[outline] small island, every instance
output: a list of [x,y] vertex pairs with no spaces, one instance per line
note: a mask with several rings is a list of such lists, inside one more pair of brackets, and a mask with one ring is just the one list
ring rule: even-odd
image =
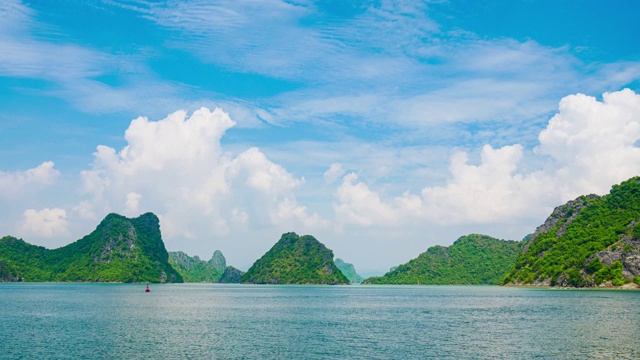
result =
[[283,234],[281,238],[269,251],[253,264],[251,268],[242,276],[242,283],[265,284],[322,284],[333,285],[350,283],[349,279],[337,268],[333,260],[333,252],[317,240],[312,235],[299,236],[295,233],[291,232]]
[[158,217],[150,212],[135,218],[129,218],[113,213],[106,216],[93,232],[79,240],[63,247],[51,250],[30,244],[22,240],[9,236],[0,239],[0,277],[4,281],[20,281],[37,282],[58,281],[93,282],[183,282],[183,278],[169,263],[169,256],[161,237]]
[[364,280],[363,284],[438,284],[442,285],[461,284],[499,284],[505,275],[514,264],[522,246],[522,242],[499,240],[486,235],[472,234],[459,238],[450,247],[434,246],[407,263],[396,267],[381,277],[372,277]]

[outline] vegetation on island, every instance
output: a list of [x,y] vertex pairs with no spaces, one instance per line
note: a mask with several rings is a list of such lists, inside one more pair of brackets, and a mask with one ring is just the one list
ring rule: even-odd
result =
[[524,284],[558,286],[585,287],[605,285],[619,286],[634,282],[640,285],[640,178],[636,177],[612,187],[610,194],[600,197],[593,195],[580,197],[562,206],[556,208],[543,225],[538,228],[524,248],[511,270],[501,283],[516,285]]
[[484,235],[472,234],[461,237],[448,247],[438,246],[431,247],[414,259],[405,264],[397,266],[383,276],[367,278],[362,284],[498,284],[504,276],[514,264],[524,242],[500,240]]
[[345,263],[341,258],[335,258],[335,264],[337,268],[348,278],[351,283],[360,283],[364,280],[356,271],[354,266],[349,263]]
[[225,270],[222,275],[218,281],[220,283],[239,283],[242,281],[242,277],[244,274],[244,272],[232,266],[227,266]]
[[191,257],[181,251],[169,252],[169,262],[173,267],[182,277],[185,282],[207,282],[214,283],[219,281],[226,267],[226,260],[220,251],[216,251],[212,257],[212,259],[208,261],[201,260],[198,256]]
[[9,236],[0,239],[0,280],[9,281],[29,281],[33,282],[52,281],[121,282],[182,282],[182,278],[171,266],[168,261],[168,255],[161,237],[158,218],[153,213],[147,213],[132,219],[116,214],[109,214],[92,233],[75,242],[61,248],[50,250],[43,247],[29,244],[22,240]]
[[181,251],[173,252],[169,252],[169,262],[183,278],[185,282],[232,283],[239,283],[243,272],[231,266],[226,266],[226,260],[221,251],[216,250],[209,261],[202,260],[197,256],[191,257]]
[[[555,209],[542,225],[520,242],[501,240],[484,235],[473,234],[461,237],[448,247],[434,246],[405,264],[393,268],[384,275],[363,280],[363,284],[488,284],[564,286],[574,287],[640,285],[640,176],[612,187],[610,194],[601,197],[594,195],[581,196]],[[245,273],[226,264],[224,256],[217,250],[208,262],[181,252],[167,253],[161,237],[158,218],[150,212],[132,219],[110,213],[92,233],[66,246],[50,250],[7,235],[0,239],[0,281],[161,282],[238,282],[262,284],[345,284],[362,281],[352,265],[337,259],[333,262],[333,252],[312,236],[287,233]]]
[[280,240],[266,253],[258,260],[251,267],[242,277],[242,282],[246,283],[267,284],[349,284],[350,282],[336,266],[333,260],[333,252],[313,237],[309,235],[301,236],[291,232],[283,234]]

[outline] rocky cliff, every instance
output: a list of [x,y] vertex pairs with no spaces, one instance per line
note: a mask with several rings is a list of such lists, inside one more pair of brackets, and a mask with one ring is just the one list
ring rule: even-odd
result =
[[218,282],[221,283],[241,283],[244,272],[232,266],[227,266],[221,277]]
[[[191,257],[185,253],[180,251],[174,252],[169,252],[170,263],[181,275],[185,282],[208,282],[212,283],[221,282],[240,282],[238,281],[230,281],[235,279],[234,276],[238,270],[234,268],[230,269],[226,264],[226,260],[221,251],[217,250],[213,254],[211,259],[207,261],[202,260],[197,256]],[[226,271],[230,271],[226,279],[222,281]]]
[[640,178],[636,177],[612,187],[610,194],[600,197],[594,195],[582,196],[556,208],[553,212],[531,237],[515,264],[503,281],[504,284],[515,285],[565,286],[576,287],[611,286],[633,286],[640,283]]

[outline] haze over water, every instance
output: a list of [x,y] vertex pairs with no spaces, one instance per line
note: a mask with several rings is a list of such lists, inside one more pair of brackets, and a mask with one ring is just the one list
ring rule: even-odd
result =
[[640,327],[640,291],[616,291],[556,290],[461,286],[273,286],[186,284],[182,285],[151,285],[151,293],[144,293],[144,285],[86,284],[0,284],[0,337],[2,341],[1,358],[122,358],[329,359],[518,358],[582,359],[587,358],[640,358],[637,332]]

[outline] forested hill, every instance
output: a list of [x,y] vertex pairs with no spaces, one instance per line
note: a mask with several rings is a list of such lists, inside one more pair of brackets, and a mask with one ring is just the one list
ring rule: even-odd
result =
[[73,243],[57,249],[49,250],[43,247],[32,245],[10,236],[0,239],[0,280],[7,281],[78,281],[101,282],[182,282],[182,278],[169,264],[168,255],[161,237],[158,218],[153,213],[147,213],[132,219],[116,214],[109,214],[92,233]]
[[364,279],[357,273],[355,268],[353,264],[347,263],[340,258],[336,258],[334,263],[343,274],[348,278],[351,283],[361,283]]
[[229,283],[240,282],[240,278],[243,273],[239,270],[231,266],[226,266],[226,260],[221,251],[217,250],[213,254],[211,260],[205,261],[196,256],[192,257],[181,251],[173,252],[169,252],[169,262],[173,267],[182,277],[185,282],[204,282],[215,283],[220,282]]
[[610,194],[600,197],[593,195],[580,197],[556,208],[529,240],[515,264],[503,281],[504,284],[518,285],[522,284],[581,287],[600,286],[616,286],[640,284],[640,178],[636,177],[612,187]]
[[242,282],[262,284],[349,284],[350,282],[336,266],[333,260],[333,252],[309,234],[301,237],[292,232],[283,234],[281,238],[269,251],[253,264],[251,268],[242,276]]
[[461,237],[448,247],[440,246],[434,246],[407,263],[399,266],[382,276],[369,278],[363,281],[363,284],[498,284],[513,265],[524,242],[499,240],[485,235],[472,234]]

